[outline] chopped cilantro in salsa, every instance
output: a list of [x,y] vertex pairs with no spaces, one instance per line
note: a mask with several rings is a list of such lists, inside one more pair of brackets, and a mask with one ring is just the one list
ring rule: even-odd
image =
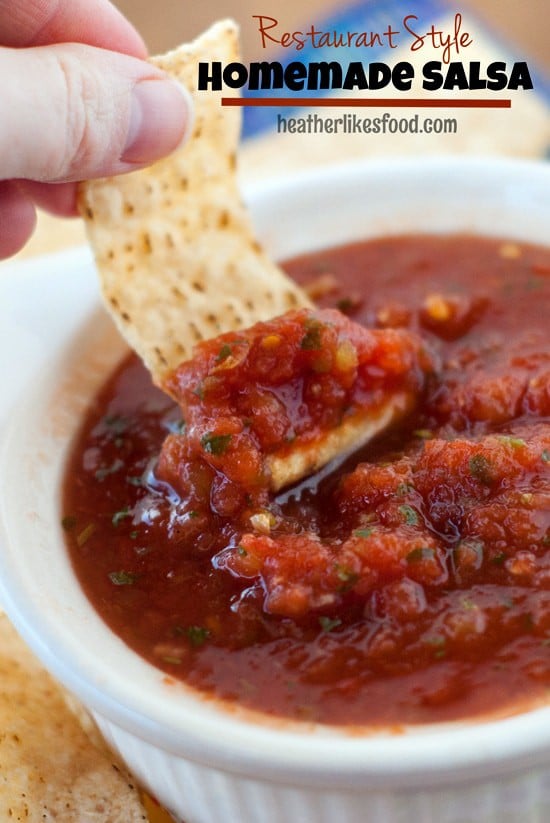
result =
[[[502,241],[463,237],[391,238],[323,252],[324,269],[332,279],[317,285],[321,310],[293,313],[198,344],[195,356],[170,376],[170,398],[155,388],[135,358],[125,363],[102,390],[89,411],[71,457],[60,518],[73,563],[85,591],[112,630],[155,666],[215,699],[232,700],[261,711],[324,723],[380,726],[477,717],[547,700],[550,678],[549,636],[550,360],[546,323],[550,290],[528,286],[535,265],[550,268],[550,251],[522,245],[521,258],[504,260],[498,252]],[[380,410],[387,395],[406,389],[414,402],[376,439],[332,469],[276,494],[269,486],[269,455],[286,456],[345,422],[361,403]],[[320,276],[313,256],[289,264],[303,283]],[[333,312],[339,306],[364,328]]]

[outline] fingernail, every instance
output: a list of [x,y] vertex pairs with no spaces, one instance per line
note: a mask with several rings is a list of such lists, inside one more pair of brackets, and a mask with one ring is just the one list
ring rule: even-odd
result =
[[189,93],[177,83],[168,79],[150,79],[139,82],[133,87],[130,120],[126,143],[121,157],[122,161],[131,164],[144,164],[152,162],[168,154],[178,147],[188,135],[192,117],[192,102]]

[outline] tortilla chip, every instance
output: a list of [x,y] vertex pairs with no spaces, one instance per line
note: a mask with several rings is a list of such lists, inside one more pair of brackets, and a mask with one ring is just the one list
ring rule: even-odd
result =
[[[41,666],[19,637],[4,614],[0,613],[0,820],[30,823],[100,823],[142,823],[148,819],[134,781],[100,744],[94,744],[65,701],[64,692]],[[79,715],[84,716],[84,710],[80,708]]]
[[96,257],[105,301],[124,336],[145,362],[158,383],[182,361],[191,357],[194,343],[283,313],[289,309],[310,305],[308,298],[265,254],[255,238],[249,217],[237,187],[236,159],[241,117],[238,107],[221,107],[221,92],[197,91],[198,62],[220,61],[224,64],[239,60],[237,29],[232,21],[221,21],[192,43],[151,61],[192,90],[195,107],[194,127],[190,141],[170,156],[143,170],[108,179],[83,183],[80,190],[80,207]]
[[393,395],[389,395],[381,404],[374,408],[365,407],[356,411],[345,419],[337,426],[324,432],[320,439],[312,442],[301,442],[298,436],[294,444],[280,455],[276,453],[266,457],[266,465],[269,473],[271,490],[277,492],[317,472],[334,459],[343,459],[365,445],[400,419],[413,408],[415,399],[413,392],[396,391]]

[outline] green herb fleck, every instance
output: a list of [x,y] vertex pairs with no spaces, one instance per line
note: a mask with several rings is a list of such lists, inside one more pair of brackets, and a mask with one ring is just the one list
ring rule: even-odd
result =
[[110,572],[108,576],[110,580],[114,585],[119,586],[131,585],[135,583],[137,579],[137,575],[123,570],[119,570],[121,571]]
[[363,528],[355,529],[352,533],[354,537],[363,538],[368,538],[373,534],[374,530],[371,526],[367,528]]
[[131,485],[133,486],[140,487],[142,486],[142,477],[138,476],[127,476],[126,478],[126,482]]
[[324,325],[314,318],[309,318],[304,322],[304,327],[306,330],[301,342],[301,349],[306,350],[320,350],[322,346],[321,343],[321,331]]
[[493,479],[491,465],[488,459],[483,454],[478,454],[471,457],[469,461],[469,466],[470,474],[482,484],[488,486],[492,485]]
[[62,518],[61,523],[63,529],[67,531],[74,529],[77,523],[77,520],[75,516],[70,515]]
[[435,558],[435,552],[433,548],[427,547],[417,547],[408,553],[405,558],[407,563],[414,563],[426,560]]
[[185,629],[185,634],[193,647],[199,647],[204,644],[210,635],[210,632],[207,628],[194,625],[191,625]]
[[426,639],[426,643],[431,646],[435,649],[434,654],[434,658],[439,659],[445,657],[446,653],[446,642],[445,637],[438,635],[431,637]]
[[494,556],[491,561],[494,565],[501,566],[502,566],[507,558],[507,554],[503,552],[500,552],[500,553]]
[[499,435],[497,438],[500,442],[513,448],[521,448],[526,446],[526,442],[521,438],[519,438],[507,435]]
[[112,522],[113,526],[118,527],[119,523],[125,519],[133,515],[128,507],[124,507],[124,508],[116,512],[112,517]]
[[209,432],[201,438],[201,444],[204,450],[205,451],[215,456],[220,456],[226,453],[232,438],[232,434],[221,434],[217,435],[211,432]]
[[331,618],[327,616],[320,616],[319,621],[322,631],[327,633],[340,626],[342,621],[338,618]]
[[461,604],[464,609],[468,611],[479,609],[476,603],[468,597],[465,597],[461,600]]
[[84,546],[85,544],[96,530],[96,524],[90,523],[78,534],[77,539],[77,545],[80,547]]
[[335,564],[335,569],[338,579],[344,584],[340,590],[343,592],[348,591],[356,583],[359,578],[359,575],[348,568],[339,564]]
[[550,462],[550,450],[548,449],[544,449],[541,455],[541,458],[543,462],[548,463]]
[[396,491],[397,496],[403,496],[409,492],[414,491],[414,486],[406,482],[402,482],[397,486]]
[[241,545],[238,545],[237,550],[238,555],[242,557],[246,557],[248,555],[248,551]]
[[199,398],[202,402],[204,399],[204,389],[203,384],[201,381],[193,391],[193,394]]
[[138,535],[138,531],[136,530],[134,530],[130,532],[129,537],[133,540],[137,539]]
[[412,506],[406,504],[399,507],[399,511],[408,525],[418,525],[418,514]]
[[232,349],[230,345],[225,343],[221,348],[216,359],[216,363],[222,362],[229,357],[232,353]]
[[190,510],[187,515],[189,519],[195,519],[199,517],[199,513],[197,511],[193,510]]
[[418,438],[426,440],[432,439],[434,436],[432,431],[428,429],[417,429],[413,431],[413,435]]

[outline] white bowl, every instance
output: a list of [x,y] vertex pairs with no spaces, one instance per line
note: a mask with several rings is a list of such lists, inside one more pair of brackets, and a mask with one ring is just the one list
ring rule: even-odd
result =
[[[0,598],[12,620],[46,666],[90,708],[105,736],[147,788],[178,817],[189,823],[390,823],[539,823],[550,818],[550,706],[487,722],[469,721],[405,728],[401,734],[382,733],[357,735],[309,724],[275,720],[209,700],[184,685],[167,685],[163,674],[126,647],[104,624],[80,590],[65,550],[60,522],[60,489],[68,446],[88,401],[126,350],[99,305],[89,252],[80,250],[4,271],[0,314],[2,378],[8,388],[1,405],[7,424],[1,464]],[[550,168],[540,164],[444,158],[425,161],[386,161],[319,171],[249,190],[249,198],[261,238],[278,258],[329,245],[387,233],[463,231],[547,244],[550,221]]]

